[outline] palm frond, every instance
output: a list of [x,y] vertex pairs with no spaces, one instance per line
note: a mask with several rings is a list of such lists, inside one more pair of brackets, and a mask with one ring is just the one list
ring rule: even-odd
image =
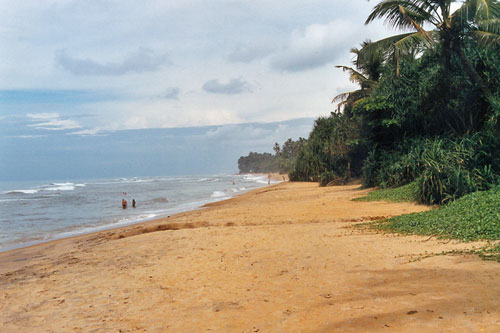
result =
[[500,5],[497,0],[468,0],[463,3],[463,5],[455,11],[452,15],[453,20],[455,24],[459,24],[476,23],[479,21],[494,19],[500,17]]
[[348,98],[351,93],[352,92],[347,92],[339,94],[332,99],[331,103],[339,102],[339,104],[343,104]]
[[439,23],[428,10],[434,8],[430,6],[431,2],[423,0],[384,0],[375,6],[365,22],[366,25],[377,19],[384,19],[386,24],[402,30],[410,30],[417,27],[415,25],[421,26],[425,22],[430,22],[437,25]]
[[403,39],[414,34],[415,33],[406,33],[392,36],[391,36],[369,44],[365,46],[361,49],[361,56],[365,57],[369,57],[373,55],[373,53],[380,52],[386,55],[390,52],[394,45],[394,44]]
[[431,36],[433,32],[423,31],[425,32],[419,32],[411,34],[405,37],[394,43],[394,47],[401,53],[410,53],[410,51],[423,45],[428,47],[432,47],[435,43],[434,39]]
[[350,80],[351,82],[361,84],[370,80],[361,73],[350,67],[341,65],[337,65],[336,68],[340,68],[345,72],[349,72],[350,74]]
[[364,89],[359,89],[354,91],[343,93],[338,95],[333,98],[331,103],[339,102],[337,105],[337,110],[339,113],[342,107],[343,106],[349,105],[353,106],[356,105],[360,101],[365,99],[370,95],[371,91],[372,90]]
[[492,32],[482,31],[474,31],[469,34],[473,35],[481,46],[486,47],[496,46],[500,45],[500,34]]
[[482,20],[477,22],[477,26],[478,30],[483,31],[487,31],[485,32],[500,34],[500,18],[494,18],[496,19]]

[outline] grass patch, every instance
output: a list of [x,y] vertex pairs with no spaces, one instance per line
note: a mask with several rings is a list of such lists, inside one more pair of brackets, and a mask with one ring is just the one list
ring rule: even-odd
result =
[[[375,225],[377,229],[409,234],[434,235],[441,238],[452,238],[465,241],[480,240],[500,240],[500,185],[490,190],[471,193],[453,202],[434,210],[418,213],[414,213],[395,217]],[[491,249],[491,255],[496,256],[500,259],[500,245]]]
[[416,201],[416,194],[417,185],[415,181],[406,185],[401,186],[401,187],[385,189],[378,189],[371,192],[366,196],[364,197],[353,199],[353,201],[380,201],[403,202],[411,202]]
[[487,260],[491,260],[495,261],[500,262],[500,244],[498,244],[494,246],[488,246],[482,249],[479,253],[479,255],[482,259]]

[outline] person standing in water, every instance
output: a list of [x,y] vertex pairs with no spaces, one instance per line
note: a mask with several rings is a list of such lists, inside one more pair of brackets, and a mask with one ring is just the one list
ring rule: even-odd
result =
[[122,208],[125,209],[127,208],[127,201],[124,199],[122,199]]
[[136,202],[134,198],[132,201],[132,207],[135,208],[136,208]]

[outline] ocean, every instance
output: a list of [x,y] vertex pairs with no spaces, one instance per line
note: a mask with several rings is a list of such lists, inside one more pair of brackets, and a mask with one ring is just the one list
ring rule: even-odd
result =
[[[227,199],[239,194],[267,185],[267,176],[253,175],[213,175],[207,176],[151,177],[35,182],[0,182],[0,252],[62,238],[133,224],[198,208],[208,203]],[[123,210],[121,204],[123,198],[128,201],[128,208]],[[131,207],[133,198],[136,202],[136,208]]]

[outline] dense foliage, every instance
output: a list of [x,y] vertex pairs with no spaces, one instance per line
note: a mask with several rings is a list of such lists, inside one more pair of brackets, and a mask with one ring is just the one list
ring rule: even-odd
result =
[[261,153],[251,152],[246,156],[241,156],[238,160],[239,173],[268,173],[273,172],[288,173],[295,162],[299,152],[306,142],[305,138],[300,138],[296,141],[289,139],[284,143],[282,147],[276,142],[274,148],[274,154],[268,153]]
[[417,186],[416,182],[415,182],[398,187],[394,188],[381,189],[377,189],[368,193],[369,195],[358,198],[352,200],[354,201],[380,201],[403,202],[412,202],[416,201]]
[[477,192],[469,194],[447,205],[440,208],[421,213],[415,213],[394,217],[383,223],[379,226],[383,229],[405,233],[414,233],[455,238],[465,240],[492,239],[500,239],[500,187],[495,187],[487,191]]
[[360,137],[359,124],[351,118],[344,114],[332,114],[330,117],[317,119],[313,129],[306,143],[298,153],[298,157],[290,173],[291,180],[308,181],[319,181],[323,186],[335,180],[342,181],[351,177],[352,175],[357,176],[360,174],[363,151],[362,147],[359,143]]
[[[384,0],[375,7],[367,22],[380,18],[396,27],[414,31],[375,42],[364,42],[360,50],[354,48],[354,67],[339,66],[351,74],[351,80],[359,84],[361,89],[337,96],[334,100],[340,102],[339,111],[326,118],[318,119],[306,145],[301,150],[290,174],[292,180],[317,181],[324,185],[334,180],[346,181],[351,177],[361,176],[365,185],[389,188],[415,183],[415,199],[429,204],[450,202],[472,192],[489,189],[500,182],[500,158],[497,152],[500,142],[500,3],[495,0],[466,0],[456,12],[450,13],[451,1],[423,0]],[[427,31],[421,27],[425,24],[433,25],[436,29]]]
[[241,156],[238,160],[238,166],[240,173],[262,173],[277,172],[279,166],[278,162],[273,154],[267,153],[262,153],[250,152],[248,156]]

